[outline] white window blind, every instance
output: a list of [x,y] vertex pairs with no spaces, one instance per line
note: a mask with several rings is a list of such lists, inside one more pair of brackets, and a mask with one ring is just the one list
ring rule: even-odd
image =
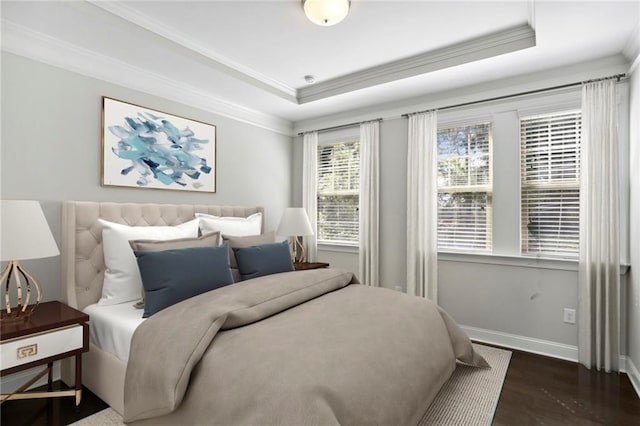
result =
[[360,148],[358,139],[329,145],[319,145],[318,150],[318,184],[317,225],[318,233],[317,238],[319,243],[333,243],[353,245],[358,245],[359,227],[359,209]]
[[521,125],[521,240],[523,253],[563,257],[577,257],[579,252],[579,212],[581,111],[568,111],[564,112],[523,118],[519,121]]
[[468,126],[440,129],[437,136],[438,152],[438,249],[467,251],[490,250],[492,243],[492,213],[491,146],[491,123],[483,123]]

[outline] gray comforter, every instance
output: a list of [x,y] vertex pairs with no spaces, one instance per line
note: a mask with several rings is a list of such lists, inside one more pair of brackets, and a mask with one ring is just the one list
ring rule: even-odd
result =
[[161,311],[139,326],[134,335],[126,374],[124,421],[137,424],[281,425],[415,425],[456,366],[456,360],[476,366],[488,366],[474,351],[467,337],[447,314],[430,301],[385,289],[355,285],[352,273],[331,269],[322,269],[278,274],[246,281],[200,295]]

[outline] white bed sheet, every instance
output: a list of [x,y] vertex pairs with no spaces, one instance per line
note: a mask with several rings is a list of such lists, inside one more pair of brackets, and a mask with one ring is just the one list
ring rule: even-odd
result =
[[91,342],[105,351],[112,353],[125,363],[128,361],[131,343],[131,339],[135,330],[145,319],[142,318],[143,310],[134,308],[132,302],[114,305],[103,305],[93,304],[86,307],[82,310],[90,316],[90,338]]

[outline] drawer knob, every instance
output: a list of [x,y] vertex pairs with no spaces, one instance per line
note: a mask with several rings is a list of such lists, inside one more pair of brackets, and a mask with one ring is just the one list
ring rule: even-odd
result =
[[17,349],[17,358],[20,359],[29,357],[37,355],[38,349],[37,344],[32,344],[27,346],[19,347]]

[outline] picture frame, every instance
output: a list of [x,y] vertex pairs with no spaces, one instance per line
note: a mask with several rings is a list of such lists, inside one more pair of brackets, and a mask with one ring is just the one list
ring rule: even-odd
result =
[[102,101],[102,129],[101,186],[111,186],[216,193],[217,130],[215,125],[205,123],[103,96]]

